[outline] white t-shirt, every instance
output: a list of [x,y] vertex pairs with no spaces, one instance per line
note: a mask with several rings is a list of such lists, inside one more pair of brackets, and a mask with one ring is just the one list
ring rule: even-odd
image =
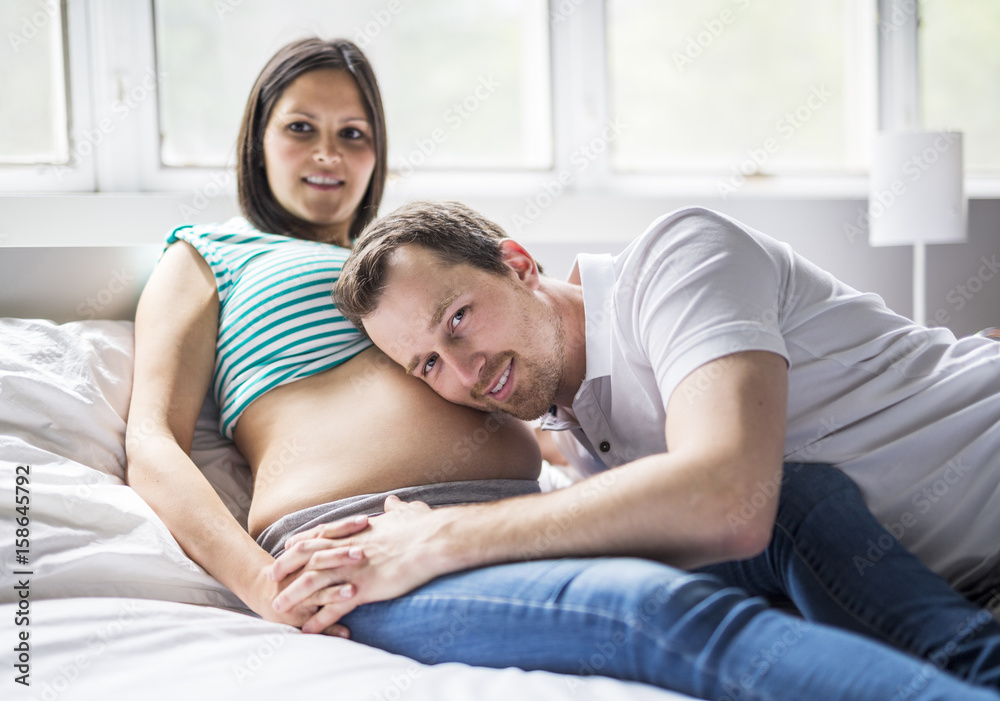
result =
[[678,384],[697,367],[734,352],[762,350],[780,354],[790,365],[785,461],[837,464],[858,483],[871,510],[888,529],[929,566],[959,587],[970,587],[1000,562],[1000,343],[977,336],[957,340],[948,329],[921,327],[887,309],[879,296],[857,292],[798,255],[788,246],[713,211],[692,207],[663,216],[618,256],[581,255],[578,259],[587,321],[586,378],[569,411],[562,409],[545,426],[565,429],[578,440],[559,443],[580,473],[589,474],[665,450],[665,407]]

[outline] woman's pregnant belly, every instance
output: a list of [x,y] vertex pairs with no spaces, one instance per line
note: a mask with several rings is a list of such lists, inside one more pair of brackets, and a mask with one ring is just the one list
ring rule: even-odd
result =
[[334,369],[273,389],[250,405],[241,417],[234,433],[235,442],[254,470],[254,492],[249,517],[249,530],[254,537],[281,516],[307,507],[359,494],[438,482],[483,479],[537,479],[540,469],[540,451],[530,427],[518,420],[454,405],[440,398],[423,381],[408,375],[374,346]]

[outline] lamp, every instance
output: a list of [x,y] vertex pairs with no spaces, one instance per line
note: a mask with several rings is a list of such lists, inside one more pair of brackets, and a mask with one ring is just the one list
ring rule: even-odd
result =
[[869,241],[872,246],[914,245],[913,295],[914,301],[913,320],[919,324],[926,324],[926,244],[963,242],[967,237],[967,201],[964,190],[962,134],[958,132],[930,131],[886,131],[876,134],[869,180]]

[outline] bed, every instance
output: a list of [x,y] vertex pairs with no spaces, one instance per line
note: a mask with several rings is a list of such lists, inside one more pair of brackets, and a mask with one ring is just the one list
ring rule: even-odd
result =
[[[465,701],[469,699],[675,700],[688,698],[641,685],[597,677],[575,677],[513,669],[485,669],[456,664],[428,666],[347,640],[313,635],[256,618],[228,591],[186,556],[161,521],[125,481],[124,432],[131,386],[133,338],[131,321],[89,320],[65,322],[0,317],[0,516],[3,524],[0,559],[4,585],[0,593],[2,699],[117,699],[139,693],[143,699],[223,698],[272,699],[282,692],[309,699],[320,693],[337,699]],[[233,514],[245,523],[250,491],[249,469],[233,445],[218,436],[211,399],[201,411],[192,455]]]

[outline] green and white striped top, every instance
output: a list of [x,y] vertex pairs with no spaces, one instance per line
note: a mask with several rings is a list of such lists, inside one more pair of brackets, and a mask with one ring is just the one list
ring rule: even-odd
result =
[[220,313],[212,391],[220,409],[220,434],[231,439],[240,415],[254,400],[271,389],[339,365],[371,345],[371,341],[342,316],[333,303],[331,293],[350,250],[337,246],[260,232],[239,216],[221,225],[180,226],[168,236],[167,246],[181,239],[194,247],[211,267],[218,285]]

